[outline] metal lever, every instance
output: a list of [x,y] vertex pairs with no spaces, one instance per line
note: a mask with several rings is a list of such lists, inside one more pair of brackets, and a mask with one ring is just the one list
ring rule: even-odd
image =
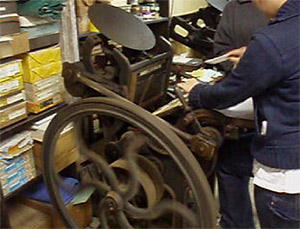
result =
[[187,114],[186,119],[185,117],[187,123],[190,122],[189,119],[192,119],[193,126],[196,132],[198,132],[202,133],[201,129],[202,127],[193,111],[192,112],[192,107],[189,106],[185,100],[183,94],[179,88],[177,87],[175,87],[175,92],[178,98],[182,104],[185,112],[186,113],[190,113],[188,114]]
[[186,113],[191,111],[192,109],[187,103],[184,98],[183,94],[179,88],[180,87],[175,87],[175,92],[180,102],[182,103],[184,110]]

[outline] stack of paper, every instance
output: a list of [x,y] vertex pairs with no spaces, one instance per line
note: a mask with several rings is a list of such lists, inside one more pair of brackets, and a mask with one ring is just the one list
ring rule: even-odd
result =
[[222,73],[219,72],[211,69],[206,69],[200,68],[200,69],[190,72],[186,72],[186,74],[191,75],[191,76],[196,78],[201,81],[207,83],[211,82],[222,76]]
[[[45,132],[53,118],[56,116],[56,113],[43,119],[34,123],[31,127],[33,139],[38,141],[42,141],[44,136]],[[62,134],[72,129],[73,128],[73,124],[71,123],[67,125],[61,133]]]

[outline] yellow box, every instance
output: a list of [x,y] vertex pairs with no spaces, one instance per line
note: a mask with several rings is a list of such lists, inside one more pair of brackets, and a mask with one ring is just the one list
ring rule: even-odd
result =
[[5,96],[12,93],[16,92],[23,89],[24,88],[22,76],[18,76],[16,77],[11,78],[1,81],[0,82],[0,97]]
[[11,95],[5,97],[1,97],[0,100],[0,109],[4,107],[12,104],[17,102],[24,101],[25,99],[25,91],[23,90],[21,91],[20,91]]
[[[34,83],[24,83],[24,87],[26,92],[34,93],[38,93],[47,89],[51,87],[54,87],[58,85],[60,86],[63,85],[63,77],[59,75],[55,75],[48,78],[38,81]],[[62,89],[64,89],[63,86]]]
[[62,62],[60,61],[55,61],[57,62],[53,62],[46,65],[42,65],[38,67],[34,68],[29,68],[29,66],[25,64],[23,64],[24,73],[23,78],[24,82],[31,83],[33,83],[46,78],[50,77],[54,75],[58,75],[62,73]]
[[55,46],[48,48],[39,50],[37,51],[30,52],[24,56],[23,61],[23,65],[26,66],[27,69],[32,69],[43,66],[43,65],[47,65],[51,63],[61,61],[61,51],[60,47],[56,46]]
[[20,59],[18,59],[16,60],[0,64],[0,82],[3,81],[8,80],[6,79],[12,78],[16,76],[22,75],[23,73],[23,69],[22,64]]
[[64,95],[61,93],[59,93],[55,95],[42,101],[37,103],[31,102],[27,102],[27,106],[28,112],[30,112],[36,114],[41,112],[62,102],[64,101]]

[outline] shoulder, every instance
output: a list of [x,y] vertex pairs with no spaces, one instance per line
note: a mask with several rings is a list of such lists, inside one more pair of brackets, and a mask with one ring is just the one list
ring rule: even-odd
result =
[[270,53],[268,54],[272,55],[279,54],[278,50],[279,51],[273,36],[265,29],[262,30],[254,35],[251,43],[250,44],[250,45],[258,50],[255,51],[260,52],[258,51],[263,52],[266,54]]
[[253,5],[251,1],[249,0],[242,1],[240,0],[233,0],[229,1],[226,5],[224,9],[224,11],[229,10],[235,8],[241,8],[248,7]]
[[270,24],[266,27],[260,30],[260,32],[255,35],[253,39],[263,40],[265,44],[265,42],[271,42],[278,50],[282,55],[284,53],[291,49],[296,49],[294,48],[299,47],[299,37],[300,33],[299,28],[299,17],[298,17],[288,21],[272,24]]
[[237,0],[232,0],[228,2],[225,7],[223,11],[223,14],[234,9],[237,5],[238,4]]

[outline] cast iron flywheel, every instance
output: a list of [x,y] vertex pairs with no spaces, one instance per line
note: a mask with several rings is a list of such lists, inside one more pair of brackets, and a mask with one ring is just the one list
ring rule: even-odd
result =
[[[76,133],[80,156],[90,163],[97,172],[98,176],[87,179],[79,173],[80,186],[93,186],[99,202],[93,201],[94,212],[99,218],[101,228],[215,228],[215,218],[214,200],[205,176],[201,168],[191,152],[175,133],[171,130],[166,123],[137,105],[127,101],[109,98],[90,98],[83,99],[68,106],[57,114],[50,124],[45,134],[43,148],[44,178],[54,206],[66,227],[71,228],[78,228],[76,221],[68,211],[63,201],[59,188],[61,184],[60,173],[56,172],[54,153],[58,138],[67,125],[72,124]],[[90,143],[80,127],[85,119],[90,119],[91,117],[98,120],[99,140],[96,144]],[[155,151],[154,145],[166,152],[163,154]]]

